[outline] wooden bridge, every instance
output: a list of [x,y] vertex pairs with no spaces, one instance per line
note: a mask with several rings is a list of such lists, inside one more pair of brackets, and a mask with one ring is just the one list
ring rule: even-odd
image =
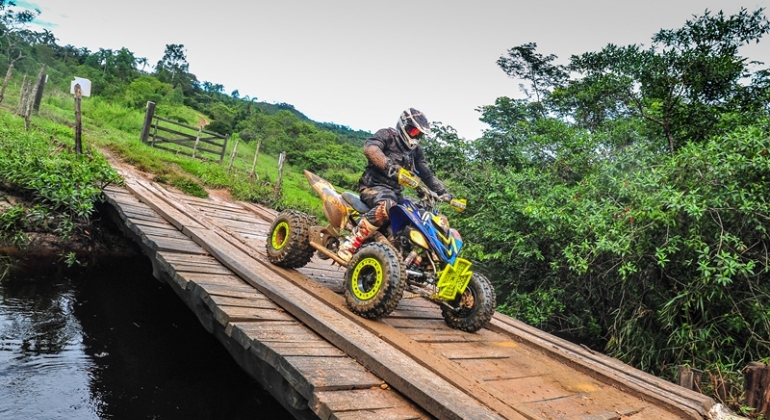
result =
[[572,419],[595,420],[626,419],[717,419],[719,406],[707,397],[632,368],[620,362],[542,332],[497,312],[487,327],[473,334],[447,328],[438,307],[422,299],[403,299],[391,316],[372,322],[349,313],[341,294],[344,270],[327,260],[315,259],[301,270],[287,270],[269,264],[264,254],[266,234],[275,212],[246,203],[219,202],[180,195],[125,172],[126,188],[108,187],[106,194],[116,220],[128,235],[139,243],[153,264],[155,278],[168,284],[196,315],[204,327],[219,339],[239,365],[299,419]]

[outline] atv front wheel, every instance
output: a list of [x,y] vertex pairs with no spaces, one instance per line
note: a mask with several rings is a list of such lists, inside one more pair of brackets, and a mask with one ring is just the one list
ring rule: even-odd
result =
[[269,261],[274,264],[287,268],[299,268],[305,266],[311,259],[314,249],[310,244],[309,235],[309,229],[314,223],[314,218],[304,213],[294,210],[285,210],[278,214],[271,226],[266,243],[266,250]]
[[396,307],[402,297],[405,285],[406,275],[402,260],[395,249],[388,244],[375,242],[363,246],[359,251],[354,254],[348,265],[345,277],[345,296],[348,307],[354,313],[367,319],[378,319],[391,313]]
[[478,330],[488,323],[495,312],[496,300],[494,289],[490,281],[484,276],[478,273],[473,273],[470,281],[465,291],[451,302],[447,302],[452,308],[442,305],[442,314],[447,325],[453,328],[468,332],[474,332]]

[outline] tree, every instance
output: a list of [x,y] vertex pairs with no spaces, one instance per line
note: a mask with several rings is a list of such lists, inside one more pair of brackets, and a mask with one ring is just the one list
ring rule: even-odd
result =
[[[560,85],[567,79],[567,72],[563,66],[551,64],[558,58],[554,55],[544,56],[536,52],[537,44],[532,42],[515,47],[508,50],[508,57],[502,56],[498,59],[497,63],[509,77],[516,78],[521,78],[530,82],[532,91],[535,96],[535,102],[539,103],[545,98],[550,88]],[[520,85],[521,90],[531,98],[531,92],[522,85]]]
[[[686,22],[684,28],[673,30],[662,30],[653,36],[651,47],[644,49],[636,44],[622,48],[611,44],[599,52],[586,53],[572,58],[569,69],[585,76],[564,87],[560,97],[562,107],[586,114],[601,115],[595,125],[601,125],[606,119],[621,116],[637,116],[647,122],[649,129],[665,137],[670,154],[688,141],[702,142],[714,135],[723,134],[743,124],[742,116],[754,118],[764,105],[762,89],[756,89],[757,78],[748,87],[743,81],[751,76],[746,60],[738,55],[738,48],[744,44],[759,41],[762,36],[770,31],[770,23],[762,14],[763,8],[751,13],[742,8],[738,15],[727,17],[722,12],[712,15],[709,11]],[[732,122],[724,119],[724,115],[734,115]]]
[[31,43],[31,39],[35,37],[36,33],[29,31],[25,26],[42,13],[37,9],[33,11],[29,10],[19,11],[18,12],[7,7],[16,5],[13,1],[0,0],[0,38],[0,43],[9,62],[5,77],[0,91],[0,103],[4,98],[4,94],[11,77],[15,64],[27,56],[22,46]]
[[464,254],[493,277],[501,303],[500,310],[541,328],[582,338],[634,366],[660,375],[672,372],[666,367],[685,364],[702,369],[735,367],[766,356],[770,350],[770,322],[767,254],[770,248],[767,231],[770,134],[770,68],[753,71],[748,60],[738,55],[738,48],[748,42],[758,42],[770,27],[760,11],[729,16],[707,12],[686,22],[682,28],[657,32],[650,47],[609,45],[599,51],[573,56],[563,69],[554,64],[556,57],[537,54],[534,43],[515,48],[498,62],[506,74],[527,81],[528,99],[498,98],[494,104],[481,107],[482,119],[491,127],[466,150],[449,132],[439,133],[443,143],[426,141],[425,150],[453,188],[468,197],[468,209],[453,221],[465,240]]
[[[183,44],[167,44],[165,50],[164,55],[160,61],[156,64],[156,72],[164,78],[167,73],[169,76],[169,81],[175,86],[179,86],[179,76],[182,74],[187,73],[189,66]],[[174,82],[176,78],[177,83]]]
[[136,59],[136,64],[143,66],[141,67],[141,71],[143,74],[146,67],[149,63],[147,58],[145,57],[141,57]]
[[131,51],[124,47],[113,54],[112,61],[113,66],[112,73],[123,82],[129,82],[137,76],[137,72],[136,65],[138,61],[137,59]]

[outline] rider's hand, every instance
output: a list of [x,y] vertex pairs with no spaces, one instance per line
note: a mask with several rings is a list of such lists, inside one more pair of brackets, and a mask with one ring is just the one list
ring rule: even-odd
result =
[[398,179],[399,174],[401,167],[400,165],[392,163],[389,162],[387,166],[387,175],[389,178]]
[[456,197],[452,194],[447,192],[439,196],[439,200],[440,200],[443,202],[449,202]]

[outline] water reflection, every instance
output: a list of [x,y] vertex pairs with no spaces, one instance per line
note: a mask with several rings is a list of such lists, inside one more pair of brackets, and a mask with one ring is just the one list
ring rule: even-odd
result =
[[277,402],[235,364],[221,344],[201,327],[193,314],[170,289],[153,279],[148,259],[140,257],[131,260],[113,261],[109,267],[91,268],[75,275],[58,273],[13,276],[0,281],[0,419],[244,419],[267,418],[282,419],[291,417]]

